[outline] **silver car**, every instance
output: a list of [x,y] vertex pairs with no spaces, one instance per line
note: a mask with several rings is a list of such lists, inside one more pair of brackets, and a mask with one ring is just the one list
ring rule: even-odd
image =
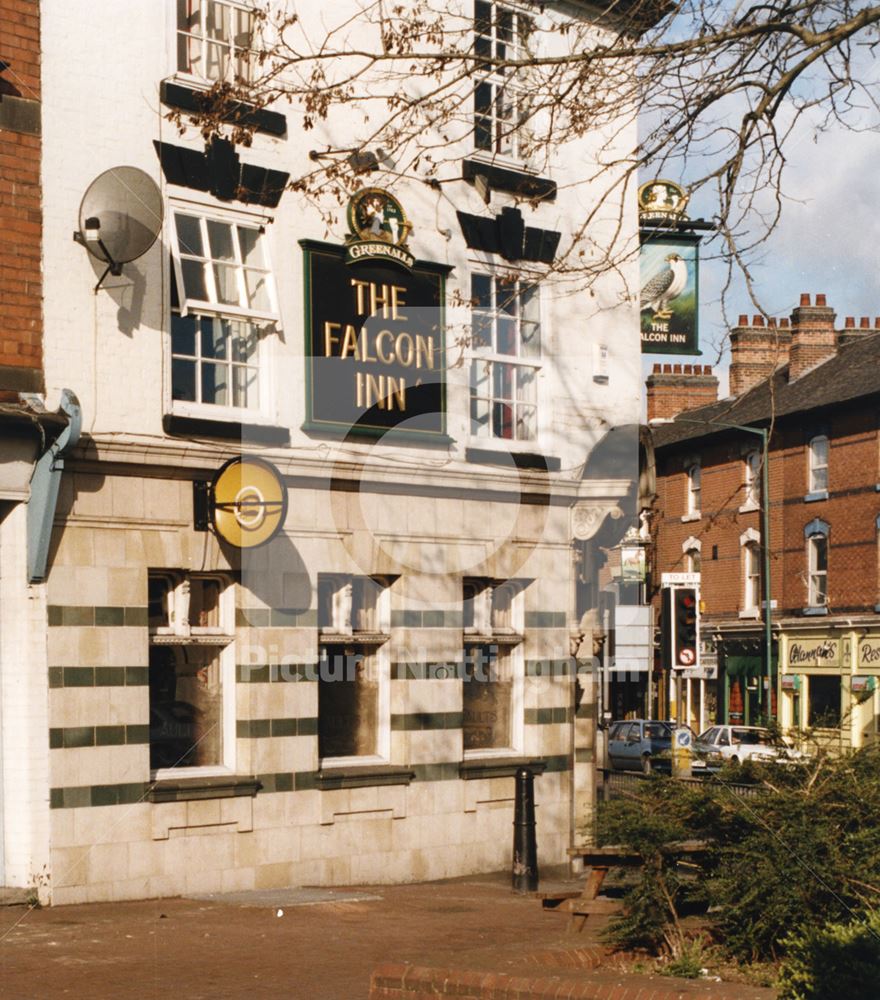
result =
[[694,746],[694,752],[705,764],[730,762],[739,763],[749,760],[756,760],[765,762],[788,761],[803,757],[801,753],[787,746],[782,739],[764,727],[727,725],[712,726],[699,736]]

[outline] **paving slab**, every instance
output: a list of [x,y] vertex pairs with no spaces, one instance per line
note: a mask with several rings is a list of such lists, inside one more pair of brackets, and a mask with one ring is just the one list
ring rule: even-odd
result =
[[[22,907],[0,907],[0,996],[5,1000],[168,1000],[169,996],[197,1000],[368,1000],[372,971],[384,963],[407,963],[424,968],[470,970],[514,976],[582,975],[598,986],[614,986],[633,978],[612,969],[556,970],[529,965],[529,956],[549,950],[593,945],[598,922],[580,935],[566,935],[567,914],[544,910],[538,898],[511,893],[509,873],[501,876],[393,886],[354,886],[341,890],[293,889],[256,894],[245,893],[248,902],[180,898],[33,909]],[[773,991],[738,990],[733,986],[711,993],[721,1000],[770,1000]],[[654,977],[641,985],[667,991],[680,981]],[[280,899],[311,899],[310,905],[279,903]],[[317,901],[315,893],[328,893],[327,901]],[[691,985],[681,995],[695,996]]]

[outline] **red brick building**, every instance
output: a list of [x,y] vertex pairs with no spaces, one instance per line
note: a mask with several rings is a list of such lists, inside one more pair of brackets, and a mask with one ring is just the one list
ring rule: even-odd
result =
[[0,0],[0,230],[4,234],[0,247],[0,520],[9,511],[8,503],[28,499],[28,485],[41,434],[34,421],[42,409],[40,403],[22,399],[21,394],[42,393],[44,388],[42,353],[41,210],[40,61],[39,3],[34,0]]
[[[741,318],[731,335],[731,386],[735,394],[725,400],[706,402],[718,389],[713,374],[703,366],[658,365],[648,380],[648,409],[654,434],[657,468],[657,501],[653,527],[655,547],[653,582],[656,589],[662,572],[701,572],[703,662],[680,686],[684,712],[696,727],[716,721],[754,722],[761,713],[764,664],[762,497],[761,436],[725,425],[769,430],[769,533],[773,659],[769,702],[784,725],[827,729],[854,746],[876,738],[878,728],[877,678],[880,674],[880,574],[878,567],[880,516],[880,320],[847,318],[840,329],[823,295],[803,297],[788,321]],[[676,697],[666,689],[670,711]]]
[[0,0],[0,227],[4,235],[0,252],[0,390],[39,392],[43,389],[42,370],[41,286],[40,103],[39,5],[35,0]]

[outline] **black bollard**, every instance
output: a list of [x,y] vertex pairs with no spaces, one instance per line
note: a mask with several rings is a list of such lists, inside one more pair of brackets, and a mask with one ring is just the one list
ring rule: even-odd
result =
[[524,893],[537,891],[539,880],[537,859],[536,828],[534,798],[534,776],[528,768],[520,767],[516,775],[512,884],[513,891]]

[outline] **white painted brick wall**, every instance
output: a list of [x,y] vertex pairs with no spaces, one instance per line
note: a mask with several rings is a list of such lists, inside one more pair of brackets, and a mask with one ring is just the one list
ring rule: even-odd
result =
[[18,887],[39,884],[48,863],[49,829],[49,810],[48,677],[46,651],[45,585],[27,586],[26,581],[26,505],[20,503],[0,524],[0,605],[4,613],[0,630],[0,739],[2,743],[2,782],[5,885]]
[[[120,164],[139,166],[162,184],[166,202],[173,196],[193,197],[193,192],[169,189],[162,180],[153,140],[202,145],[198,136],[179,137],[158,99],[160,81],[174,74],[174,4],[169,0],[91,0],[87,5],[56,1],[44,4],[43,29],[46,377],[50,398],[68,386],[80,395],[87,432],[161,434],[167,300],[167,243],[164,237],[142,258],[94,295],[97,265],[72,238],[83,193],[98,174]],[[625,277],[636,287],[636,261],[601,280],[594,295],[548,284],[545,295],[545,362],[541,377],[542,437],[538,449],[558,456],[575,477],[601,419],[613,424],[637,419],[641,355],[636,304],[625,304]],[[320,445],[299,431],[304,414],[302,343],[302,256],[296,240],[306,237],[342,243],[346,227],[341,209],[329,233],[317,210],[294,193],[286,192],[269,228],[269,241],[279,289],[284,335],[271,343],[277,421],[293,429],[293,444],[312,449]],[[416,256],[454,265],[447,296],[469,295],[470,252],[466,250],[454,210],[484,214],[488,211],[471,186],[459,181],[434,191],[421,181],[392,181],[415,226],[410,244]],[[570,185],[598,155],[602,136],[591,134],[552,156],[552,175],[559,183],[559,198],[534,210],[523,206],[527,224],[563,231],[562,248],[596,193]],[[314,168],[307,153],[325,140],[338,147],[350,146],[357,123],[350,114],[341,114],[315,132],[300,132],[298,114],[283,104],[290,131],[286,141],[258,134],[250,149],[240,149],[242,159],[298,174]],[[450,434],[463,444],[468,436],[467,369],[449,372],[448,419]],[[320,4],[306,4],[300,14],[316,21],[345,21],[346,9],[356,10],[357,0],[342,0],[329,11]],[[594,346],[598,342],[610,348],[610,387],[592,381]],[[613,239],[618,212],[613,204],[588,234],[595,243]],[[636,240],[635,197],[629,199],[621,240]],[[493,215],[514,199],[496,192],[490,210]],[[467,311],[449,309],[448,322],[467,321]]]

